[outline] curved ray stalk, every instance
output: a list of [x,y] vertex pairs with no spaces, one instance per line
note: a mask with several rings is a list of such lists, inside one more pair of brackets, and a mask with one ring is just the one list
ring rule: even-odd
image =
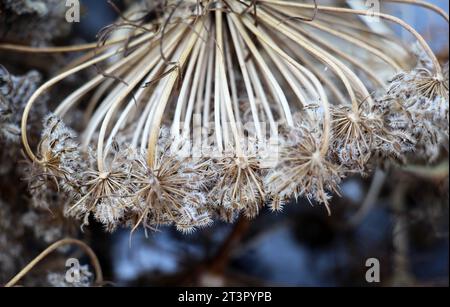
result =
[[[158,104],[153,115],[148,144],[147,161],[151,168],[154,166],[156,157],[156,147],[162,120],[162,116],[167,104],[174,85],[182,70],[198,38],[198,35],[203,35],[205,31],[201,24],[205,20],[200,20],[195,23],[194,28],[195,32],[190,32],[186,45],[179,56],[176,56],[177,60],[177,69],[173,70],[167,77],[167,85],[162,93]],[[200,30],[200,34],[196,33]]]
[[[39,88],[32,96],[25,107],[22,117],[21,126],[21,132],[22,142],[26,153],[29,158],[34,162],[40,162],[33,152],[28,142],[27,131],[27,126],[28,116],[34,103],[44,92],[56,84],[68,77],[76,73],[114,56],[124,51],[124,46],[115,50],[111,51],[76,67],[57,76],[48,81]],[[141,43],[151,38],[154,34],[147,34],[140,38],[130,44],[130,46],[136,46]]]
[[363,10],[357,10],[346,8],[335,7],[327,6],[316,6],[307,4],[299,3],[295,3],[288,1],[264,0],[260,0],[260,3],[265,4],[272,6],[285,6],[299,8],[318,9],[316,10],[323,11],[332,12],[345,14],[358,15],[372,17],[378,17],[382,19],[390,21],[399,25],[414,36],[430,58],[434,65],[435,71],[437,76],[441,78],[443,77],[443,74],[441,66],[436,56],[433,52],[430,47],[422,36],[413,28],[403,20],[394,16],[388,14],[376,12],[370,12]]

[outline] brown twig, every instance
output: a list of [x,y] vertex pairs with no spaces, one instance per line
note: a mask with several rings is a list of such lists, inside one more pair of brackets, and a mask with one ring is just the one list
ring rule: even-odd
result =
[[216,274],[223,274],[226,269],[228,263],[229,263],[232,252],[242,239],[247,232],[250,226],[250,222],[245,216],[241,216],[235,224],[233,228],[228,236],[222,244],[218,250],[215,256],[210,260],[209,265],[209,271]]

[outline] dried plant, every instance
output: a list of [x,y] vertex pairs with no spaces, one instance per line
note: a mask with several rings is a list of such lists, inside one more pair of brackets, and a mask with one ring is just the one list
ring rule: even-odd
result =
[[[33,183],[42,182],[37,188],[53,189],[65,194],[71,203],[66,213],[88,223],[91,215],[111,232],[118,226],[156,228],[161,225],[174,225],[184,233],[208,225],[216,215],[231,222],[239,213],[253,218],[267,202],[272,210],[279,210],[290,198],[304,196],[312,202],[324,203],[328,210],[331,194],[338,194],[340,180],[349,174],[370,172],[376,165],[413,159],[432,164],[448,147],[448,68],[443,67],[423,37],[406,22],[390,14],[351,9],[341,4],[327,6],[301,1],[172,0],[153,2],[153,12],[142,8],[125,13],[118,22],[101,31],[98,44],[46,49],[57,52],[95,50],[84,55],[81,60],[40,87],[29,100],[22,117],[22,140],[25,151],[33,166]],[[44,121],[44,130],[35,154],[28,139],[28,122],[38,98],[63,80],[89,67],[95,67],[101,72],[71,93]],[[379,33],[366,25],[359,17],[372,15],[401,27],[417,41],[416,55],[412,54],[395,35]],[[262,163],[261,146],[246,143],[260,144],[279,130],[283,132],[279,137],[280,155],[272,165]],[[62,123],[79,106],[84,106],[84,122],[77,136]],[[431,4],[426,6],[449,21],[446,13]],[[421,1],[397,0],[393,2],[423,5]],[[352,54],[345,53],[349,46],[357,50]],[[279,153],[269,152],[273,159]],[[201,158],[196,157],[200,145]]]

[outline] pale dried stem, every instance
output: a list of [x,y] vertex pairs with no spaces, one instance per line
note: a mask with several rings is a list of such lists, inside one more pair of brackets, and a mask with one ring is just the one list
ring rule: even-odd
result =
[[378,12],[363,10],[357,10],[346,8],[335,7],[327,6],[320,6],[315,7],[314,5],[300,3],[296,3],[287,1],[265,0],[260,0],[260,3],[278,6],[283,6],[299,8],[312,9],[316,9],[320,11],[331,12],[345,14],[358,15],[372,17],[378,17],[382,19],[390,21],[397,24],[402,27],[413,35],[422,47],[429,57],[433,63],[437,76],[442,77],[442,68],[439,61],[434,53],[423,37],[413,28],[403,20],[392,15],[387,14]]
[[240,123],[242,122],[240,114],[239,104],[238,91],[237,87],[235,69],[234,64],[232,59],[232,55],[231,48],[232,44],[230,43],[231,39],[229,36],[228,32],[225,32],[226,35],[225,40],[226,43],[224,44],[225,56],[226,67],[227,71],[230,81],[229,85],[230,85],[232,103],[235,116],[237,122]]
[[[73,92],[61,102],[55,110],[54,113],[60,117],[64,117],[66,113],[78,103],[83,96],[87,94],[98,85],[107,78],[104,74],[100,74],[95,77]],[[143,46],[135,52],[128,56],[120,60],[109,68],[105,70],[105,74],[110,75],[114,73],[116,76],[120,75],[120,72],[128,70],[134,62],[138,60],[144,54],[147,49],[147,46]],[[90,103],[98,102],[96,96]],[[112,78],[106,81],[118,81]],[[100,90],[98,94],[100,94],[104,91]],[[95,105],[91,108],[95,109]]]
[[219,82],[221,79],[221,85],[219,89],[220,97],[216,97],[216,99],[220,100],[225,108],[227,117],[229,121],[231,130],[235,141],[235,152],[237,157],[244,157],[244,155],[241,146],[241,137],[236,122],[236,118],[233,110],[226,73],[225,67],[224,44],[224,40],[223,33],[224,35],[223,20],[223,14],[220,10],[215,12],[216,40],[216,69],[218,72],[218,78],[214,81]]
[[205,93],[203,99],[204,105],[203,103],[203,108],[202,117],[203,121],[202,125],[203,129],[203,137],[206,138],[208,134],[210,121],[210,106],[213,89],[214,68],[215,50],[215,45],[214,47],[215,42],[213,38],[215,35],[215,28],[213,27],[209,30],[211,31],[209,43],[209,55],[206,74],[206,80],[205,87],[206,85]]
[[50,254],[59,248],[66,245],[75,245],[81,248],[89,257],[92,265],[95,271],[96,278],[95,282],[98,286],[103,283],[103,275],[100,263],[94,251],[85,243],[81,241],[76,239],[63,239],[54,243],[48,247],[35,258],[27,265],[15,276],[4,286],[7,287],[13,287],[28,273],[40,262],[46,258]]
[[100,46],[96,43],[81,44],[69,46],[45,47],[34,47],[22,45],[10,44],[5,43],[0,45],[0,50],[19,52],[26,53],[38,53],[42,54],[49,53],[65,53],[78,52],[96,49],[96,52],[100,52],[114,45],[124,42],[128,38],[121,38],[117,39],[111,40]]
[[449,20],[449,16],[444,10],[437,6],[431,3],[421,0],[382,0],[382,2],[392,2],[397,3],[412,4],[418,6],[420,6],[433,11],[441,16],[445,19],[448,24]]
[[186,70],[183,74],[184,78],[183,79],[181,88],[177,100],[171,129],[171,133],[173,137],[180,136],[181,126],[181,116],[183,112],[183,109],[191,89],[191,82],[193,77],[193,73],[200,53],[200,49],[203,42],[199,39],[196,43],[192,53],[189,58]]
[[256,134],[259,140],[263,140],[263,137],[261,129],[259,116],[254,93],[249,74],[246,65],[245,61],[245,57],[243,53],[243,48],[240,41],[235,28],[232,22],[230,22],[230,18],[228,15],[228,23],[231,35],[232,40],[238,61],[240,69],[243,79],[251,109],[253,120],[255,124]]
[[344,104],[348,103],[346,99],[339,88],[333,82],[328,75],[324,73],[322,69],[318,69],[312,62],[313,61],[310,57],[310,55],[307,55],[306,52],[295,46],[290,46],[295,43],[291,41],[286,41],[284,42],[280,42],[280,44],[284,43],[284,48],[292,54],[296,56],[307,69],[323,83],[325,87],[329,89],[334,97],[336,98],[338,103]]
[[334,54],[338,56],[360,70],[361,71],[366,74],[367,77],[372,81],[375,86],[379,86],[381,88],[385,87],[386,83],[382,80],[370,69],[360,60],[344,52],[340,49],[335,47],[329,43],[325,40],[321,39],[317,36],[309,35],[307,31],[302,30],[298,29],[302,34],[308,37],[313,41],[321,45],[332,52]]
[[[152,115],[151,125],[148,143],[147,161],[151,169],[155,164],[157,144],[159,133],[160,131],[163,113],[170,98],[170,95],[178,77],[179,77],[184,66],[199,36],[203,35],[205,31],[202,25],[203,20],[198,20],[194,26],[194,31],[189,34],[186,45],[177,59],[177,68],[172,71],[166,78],[167,82],[166,86],[161,94],[160,99]],[[196,33],[200,30],[200,34]]]
[[[109,52],[89,61],[78,66],[55,77],[48,81],[39,88],[34,93],[29,100],[26,105],[22,116],[21,127],[21,133],[22,141],[26,154],[31,161],[38,163],[40,162],[31,149],[28,140],[27,133],[28,117],[33,105],[42,94],[56,84],[68,77],[76,73],[94,65],[107,59],[124,51],[124,46],[116,50]],[[147,34],[140,38],[130,44],[130,46],[134,47],[152,37],[153,34]]]
[[[283,119],[287,120],[286,121],[288,126],[293,127],[293,117],[290,108],[289,104],[283,90],[268,66],[266,62],[248,34],[244,28],[240,20],[234,14],[230,14],[233,22],[250,51],[256,63],[262,71],[264,77],[269,85],[274,97],[279,104],[282,111]],[[247,19],[243,18],[241,19],[244,21]],[[239,8],[242,9],[242,6]]]
[[185,139],[189,134],[193,116],[195,102],[198,101],[198,95],[200,84],[204,83],[204,79],[202,81],[202,76],[204,77],[205,57],[206,52],[207,54],[207,42],[199,40],[198,42],[201,46],[201,50],[198,59],[194,75],[186,110],[184,118],[183,132],[182,134]]

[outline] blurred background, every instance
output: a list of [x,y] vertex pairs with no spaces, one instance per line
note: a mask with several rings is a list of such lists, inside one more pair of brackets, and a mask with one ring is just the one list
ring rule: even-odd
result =
[[[100,226],[92,226],[88,233],[81,235],[93,247],[99,257],[105,272],[105,279],[118,286],[204,285],[223,286],[449,286],[449,263],[448,156],[435,165],[427,167],[409,166],[402,169],[379,170],[370,178],[350,177],[342,185],[342,198],[334,197],[331,206],[333,214],[330,218],[322,206],[313,207],[308,201],[300,200],[285,207],[284,212],[275,214],[264,211],[254,220],[241,219],[232,225],[216,223],[210,228],[198,231],[191,235],[183,235],[170,228],[162,228],[157,232],[136,231],[131,238],[129,230],[118,231],[111,235],[104,232]],[[409,5],[387,4],[382,6],[384,11],[391,11],[416,27],[432,45],[442,61],[448,61],[448,24],[429,11]],[[105,1],[90,1],[84,0],[81,19],[71,30],[69,42],[93,41],[99,30],[117,18],[117,12]],[[381,283],[375,284],[366,282],[366,261],[370,258],[378,258],[381,268]],[[21,72],[27,65],[27,60],[10,57],[7,62],[5,55],[0,54],[0,63],[5,65],[10,71]],[[44,265],[34,271],[35,276],[63,265],[58,262],[52,265]],[[42,245],[30,243],[32,247],[25,258],[29,260]],[[449,5],[447,0],[432,0],[436,4],[449,11]],[[127,6],[123,2],[114,1],[121,10]],[[33,68],[40,69],[39,65],[31,62]],[[412,39],[406,34],[405,40]],[[28,283],[33,283],[31,276]]]

